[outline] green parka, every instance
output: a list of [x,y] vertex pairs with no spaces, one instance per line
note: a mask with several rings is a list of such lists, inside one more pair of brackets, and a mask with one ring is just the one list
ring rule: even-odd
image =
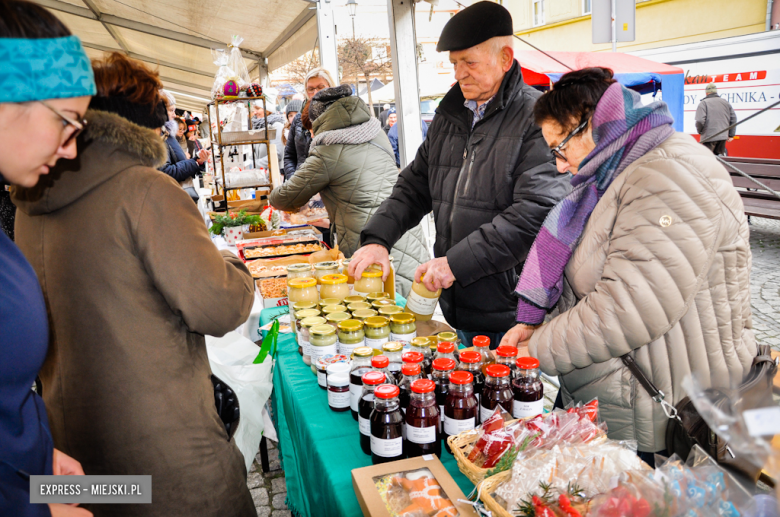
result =
[[[365,103],[357,97],[346,97],[336,101],[313,123],[314,139],[307,159],[291,178],[271,193],[270,202],[275,208],[288,211],[300,208],[315,194],[320,193],[337,237],[339,248],[349,258],[360,246],[360,233],[384,200],[389,197],[397,180],[398,174],[390,144],[377,119],[372,117]],[[397,290],[404,296],[408,295],[417,266],[430,259],[421,228],[419,224],[404,235],[392,249],[397,280]]]

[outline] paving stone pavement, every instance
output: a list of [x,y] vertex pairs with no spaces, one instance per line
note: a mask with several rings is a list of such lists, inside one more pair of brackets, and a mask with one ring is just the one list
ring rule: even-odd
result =
[[[753,326],[756,337],[759,342],[770,344],[773,349],[780,351],[780,221],[762,218],[752,217],[750,242],[753,255],[751,282],[751,302],[753,310]],[[278,448],[274,442],[268,441],[270,472],[263,475],[258,454],[248,476],[247,483],[256,506],[258,517],[292,517],[286,503],[286,490],[284,474],[280,465]],[[557,391],[554,385],[545,380],[545,407],[551,407]]]

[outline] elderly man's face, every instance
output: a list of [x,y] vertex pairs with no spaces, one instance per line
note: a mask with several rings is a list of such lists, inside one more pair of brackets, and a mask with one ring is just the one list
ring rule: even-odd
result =
[[513,59],[513,51],[511,46],[501,46],[498,40],[502,38],[494,38],[483,43],[464,50],[454,51],[449,52],[450,61],[454,67],[455,75],[465,99],[474,100],[479,104],[484,103],[497,93],[505,73],[511,68]]

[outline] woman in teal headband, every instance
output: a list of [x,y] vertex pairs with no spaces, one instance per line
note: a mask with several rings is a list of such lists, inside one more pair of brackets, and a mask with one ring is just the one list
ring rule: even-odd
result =
[[[5,184],[31,187],[62,158],[76,158],[75,136],[84,129],[83,117],[95,89],[90,63],[78,39],[56,18],[43,8],[31,3],[13,0],[0,0],[0,60],[3,72],[0,76],[0,191],[4,191]],[[0,383],[0,515],[29,516],[91,516],[87,510],[62,504],[30,504],[29,475],[84,474],[79,462],[53,448],[46,412],[42,399],[30,389],[45,359],[48,345],[48,322],[42,291],[33,269],[16,245],[0,230]]]

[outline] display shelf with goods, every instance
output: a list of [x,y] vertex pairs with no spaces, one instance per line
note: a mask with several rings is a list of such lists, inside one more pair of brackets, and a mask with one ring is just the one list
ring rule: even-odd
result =
[[[208,104],[207,108],[211,120],[215,120],[216,131],[209,124],[209,139],[212,145],[218,152],[212,152],[212,164],[216,175],[219,170],[222,179],[221,186],[219,182],[215,182],[216,193],[225,197],[225,210],[230,209],[229,191],[239,190],[249,188],[268,188],[272,186],[271,181],[254,184],[230,187],[227,180],[225,168],[225,149],[245,145],[266,145],[267,156],[273,156],[272,149],[267,121],[267,117],[264,114],[265,126],[262,130],[252,130],[251,111],[251,103],[255,101],[262,101],[263,109],[265,114],[266,100],[264,96],[258,97],[241,97],[233,99],[217,99]],[[224,131],[219,114],[220,106],[239,104],[245,103],[248,109],[248,130],[234,131]],[[273,169],[278,165],[275,160],[268,159],[269,174],[273,175]],[[253,148],[252,150],[252,162],[256,169],[256,161]],[[255,134],[263,133],[264,138],[255,138]],[[212,118],[212,107],[214,113]]]

